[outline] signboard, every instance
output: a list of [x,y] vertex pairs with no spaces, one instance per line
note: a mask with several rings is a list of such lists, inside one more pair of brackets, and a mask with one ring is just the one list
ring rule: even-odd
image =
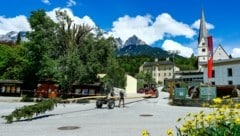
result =
[[214,98],[216,98],[216,87],[200,87],[200,99],[206,100],[210,100]]
[[186,92],[187,92],[186,88],[176,88],[174,91],[174,99],[185,99],[186,97]]

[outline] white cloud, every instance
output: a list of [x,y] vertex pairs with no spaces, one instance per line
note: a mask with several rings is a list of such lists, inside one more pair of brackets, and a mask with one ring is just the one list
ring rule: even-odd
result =
[[233,48],[231,52],[232,57],[240,57],[240,48]]
[[75,0],[69,0],[67,3],[67,7],[71,7],[76,5],[77,4]]
[[94,22],[89,16],[85,16],[81,18],[74,15],[71,9],[69,8],[56,8],[51,11],[45,13],[54,21],[57,22],[56,13],[55,15],[56,11],[60,10],[61,11],[66,11],[68,15],[73,21],[75,24],[87,24],[93,27],[94,27],[96,26]]
[[51,4],[49,0],[40,0],[44,3],[50,5]]
[[186,57],[190,57],[193,53],[193,49],[188,47],[186,47],[177,42],[176,42],[172,40],[165,40],[163,44],[162,43],[162,48],[167,51],[174,51],[178,50],[179,51],[179,55]]
[[17,31],[15,32],[24,31],[30,31],[31,29],[26,16],[21,15],[11,18],[6,18],[2,16],[0,16],[0,34],[5,34],[11,31]]
[[[2,16],[0,16],[0,35],[3,34],[5,34],[11,31],[17,31],[15,32],[24,31],[31,31],[31,28],[29,23],[28,22],[27,17],[23,15],[21,15],[11,18],[6,18]],[[69,16],[73,21],[76,24],[87,24],[93,27],[95,27],[96,26],[94,22],[89,16],[85,16],[81,18],[74,15],[71,9],[67,8],[56,8],[51,11],[45,13],[50,17],[50,18],[56,22],[57,22],[56,16],[55,12],[58,10],[64,11],[65,10]]]
[[113,22],[113,27],[110,33],[115,37],[119,37],[124,41],[125,41],[131,36],[135,34],[137,36],[148,44],[152,44],[157,41],[162,39],[166,36],[184,36],[187,38],[192,38],[196,33],[190,26],[181,22],[179,22],[173,19],[169,14],[165,13],[163,13],[156,17],[155,20],[149,15],[143,16],[137,15],[139,16],[133,17],[129,17],[131,16],[126,15]]
[[[192,28],[199,29],[200,25],[200,19],[196,20],[191,26]],[[206,22],[206,26],[208,30],[213,29],[216,27],[212,24]]]

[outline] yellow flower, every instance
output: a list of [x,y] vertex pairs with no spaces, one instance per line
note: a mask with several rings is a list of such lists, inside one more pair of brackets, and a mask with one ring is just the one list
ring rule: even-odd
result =
[[234,108],[240,109],[240,104],[238,103],[234,105],[236,107]]
[[239,125],[240,125],[240,118],[236,118],[238,119],[235,119],[235,123]]
[[221,120],[225,117],[222,115],[217,115],[216,118],[217,120]]
[[215,104],[220,104],[222,101],[222,99],[220,98],[214,98],[213,101]]
[[226,111],[226,108],[219,108],[218,111],[222,113]]
[[173,130],[172,129],[168,129],[167,132],[168,136],[173,136]]
[[209,107],[209,104],[208,103],[204,103],[203,102],[202,107]]
[[149,132],[145,129],[142,131],[142,136],[150,136]]
[[206,121],[209,123],[212,121],[213,117],[210,113],[209,116],[208,114],[205,118],[205,122]]
[[222,105],[222,108],[228,109],[230,106],[226,104]]
[[187,128],[183,126],[180,128],[181,133],[182,132],[186,132],[187,130]]

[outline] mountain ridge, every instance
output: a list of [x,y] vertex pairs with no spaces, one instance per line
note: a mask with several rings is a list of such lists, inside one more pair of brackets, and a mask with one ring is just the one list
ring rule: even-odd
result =
[[[117,43],[118,45],[117,55],[120,56],[138,56],[142,55],[157,58],[162,58],[171,57],[171,53],[170,55],[169,52],[162,49],[158,47],[153,47],[149,45],[148,45],[143,41],[140,39],[135,35],[132,35],[134,36],[128,38],[124,44],[120,45],[119,46],[119,42]],[[122,40],[119,37],[118,41]]]

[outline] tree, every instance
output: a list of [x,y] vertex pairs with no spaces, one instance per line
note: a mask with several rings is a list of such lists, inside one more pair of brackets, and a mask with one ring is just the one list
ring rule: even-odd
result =
[[[93,83],[97,81],[97,74],[101,73],[105,73],[110,74],[114,70],[120,71],[115,66],[114,68],[116,62],[115,53],[116,44],[114,39],[112,37],[108,38],[105,38],[102,31],[98,29],[93,28],[87,25],[78,25],[74,24],[70,17],[68,16],[66,12],[57,11],[56,13],[59,24],[58,32],[58,43],[55,47],[57,52],[56,55],[59,60],[59,66],[61,73],[60,83],[65,91],[71,91],[71,85],[75,82],[83,84],[84,83]],[[111,76],[109,76],[114,85],[122,86],[122,83],[118,82],[125,78],[115,80],[118,78]]]
[[71,86],[74,82],[78,82],[83,80],[83,77],[87,75],[86,68],[83,62],[80,58],[81,55],[79,51],[83,49],[84,42],[87,36],[91,34],[90,32],[92,28],[86,25],[75,25],[71,19],[67,14],[66,12],[56,11],[56,16],[58,20],[57,39],[57,43],[54,47],[56,51],[54,55],[58,59],[59,63],[60,76],[59,77],[60,84],[63,90],[67,92],[71,91]]
[[26,61],[20,53],[22,49],[22,45],[21,45],[14,47],[6,45],[0,45],[0,79],[8,79],[17,80],[22,79],[23,75],[23,68],[26,64]]
[[135,75],[138,74],[139,70],[139,68],[144,62],[148,61],[152,61],[155,59],[147,56],[142,56],[142,55],[140,56],[121,56],[117,57],[117,60],[120,66],[121,67],[129,74],[133,76],[137,76]]
[[53,46],[55,44],[56,34],[56,25],[46,14],[44,10],[38,10],[36,11],[31,12],[30,18],[28,20],[33,31],[28,33],[27,36],[29,40],[30,41],[25,44],[25,56],[28,61],[28,65],[25,68],[25,72],[23,73],[27,73],[24,76],[25,88],[29,89],[33,89],[36,88],[37,82],[42,79],[50,78],[53,79],[57,72],[57,62],[52,58],[53,51],[54,53]]
[[136,77],[138,81],[138,88],[142,88],[144,85],[145,84],[155,83],[155,80],[153,78],[151,73],[149,72],[145,73],[143,72],[139,72],[136,76]]

